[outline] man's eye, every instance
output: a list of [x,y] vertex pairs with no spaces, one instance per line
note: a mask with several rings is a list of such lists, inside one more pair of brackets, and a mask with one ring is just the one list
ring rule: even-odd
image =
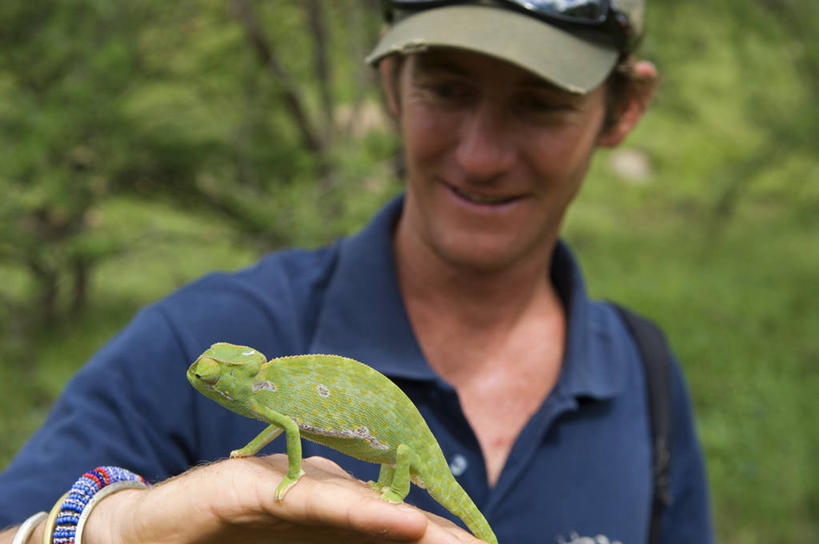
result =
[[516,104],[522,111],[537,114],[555,113],[568,111],[572,108],[567,104],[556,100],[535,95],[521,97]]
[[462,90],[455,84],[449,83],[439,83],[441,84],[432,85],[431,89],[438,97],[445,98],[452,98],[457,96],[463,94]]
[[467,85],[456,81],[434,81],[423,84],[423,88],[432,98],[443,101],[460,101],[467,100],[472,94],[471,88]]

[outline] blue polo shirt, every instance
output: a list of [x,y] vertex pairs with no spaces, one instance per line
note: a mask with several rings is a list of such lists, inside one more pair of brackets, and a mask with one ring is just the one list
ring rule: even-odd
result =
[[[494,487],[489,488],[479,444],[461,409],[456,391],[429,367],[414,336],[398,288],[390,237],[403,205],[400,198],[392,202],[360,233],[321,250],[278,252],[239,272],[210,274],[141,311],[125,329],[98,352],[69,383],[44,423],[0,476],[0,526],[19,522],[34,512],[47,509],[86,470],[106,463],[130,468],[155,482],[177,474],[202,461],[222,458],[254,437],[265,425],[231,413],[193,390],[184,377],[188,365],[213,342],[224,341],[254,346],[269,357],[300,353],[336,353],[368,363],[395,381],[416,404],[438,439],[456,477],[485,515],[501,542],[543,544],[582,542],[637,544],[646,543],[652,493],[650,432],[643,371],[634,342],[611,306],[587,298],[579,269],[564,244],[557,245],[551,274],[568,314],[568,329],[564,362],[556,386],[522,430]],[[662,517],[663,543],[713,543],[705,473],[688,397],[678,365],[673,372],[672,504]],[[376,479],[379,467],[352,459],[322,446],[304,440],[304,456],[327,456],[363,480]],[[413,486],[408,502],[441,515],[453,518],[423,491]],[[283,438],[268,446],[264,453],[285,451]]]

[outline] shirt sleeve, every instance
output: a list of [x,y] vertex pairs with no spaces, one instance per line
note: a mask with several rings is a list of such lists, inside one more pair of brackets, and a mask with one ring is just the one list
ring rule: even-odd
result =
[[663,544],[686,544],[694,542],[701,544],[713,544],[715,540],[711,511],[706,470],[702,451],[696,432],[692,407],[680,367],[675,360],[672,377],[672,395],[673,405],[671,465],[671,487],[672,503],[663,513],[661,519],[661,540]]
[[171,326],[159,308],[153,305],[139,313],[130,325],[98,352],[69,382],[50,412],[44,425],[33,435],[0,476],[0,527],[18,523],[38,510],[48,510],[79,476],[99,465],[115,465],[127,468],[155,481],[185,470],[189,466],[196,432],[193,420],[193,389],[186,384],[185,371],[190,356],[183,352]]

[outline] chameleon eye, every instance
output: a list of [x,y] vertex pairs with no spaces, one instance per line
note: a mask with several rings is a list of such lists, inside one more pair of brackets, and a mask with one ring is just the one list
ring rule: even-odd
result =
[[220,365],[214,360],[203,356],[197,363],[194,369],[194,376],[199,380],[207,384],[214,385],[219,381],[220,375]]

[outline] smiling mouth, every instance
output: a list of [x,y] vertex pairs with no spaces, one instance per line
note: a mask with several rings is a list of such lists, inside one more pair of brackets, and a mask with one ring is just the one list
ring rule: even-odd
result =
[[448,187],[458,196],[463,199],[473,203],[485,205],[497,205],[506,204],[516,200],[520,197],[514,196],[492,196],[475,193],[451,186]]

